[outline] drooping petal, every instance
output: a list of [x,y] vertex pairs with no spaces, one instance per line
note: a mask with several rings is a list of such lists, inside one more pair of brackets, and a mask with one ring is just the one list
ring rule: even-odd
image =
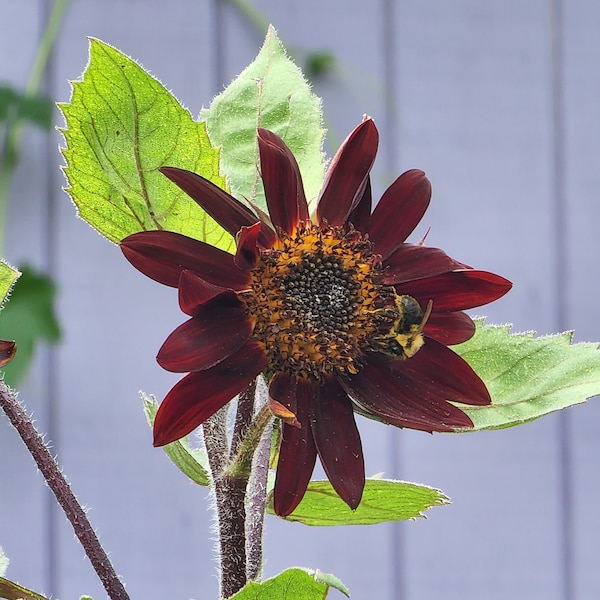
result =
[[[158,170],[172,181],[194,200],[218,223],[234,237],[242,226],[250,226],[260,220],[246,207],[226,192],[208,180],[195,173],[175,167],[162,167]],[[264,248],[270,248],[275,241],[276,237],[272,229],[265,225],[259,237],[259,244]]]
[[248,339],[254,327],[246,314],[246,308],[233,291],[226,291],[198,308],[194,317],[177,327],[167,338],[158,352],[157,362],[168,371],[181,373],[208,369],[239,350]]
[[364,192],[368,176],[374,162],[378,145],[378,132],[373,120],[369,118],[364,121],[350,133],[335,155],[326,174],[324,183],[319,198],[317,209],[317,217],[319,225],[326,223],[331,226],[340,226],[345,223],[350,213],[360,200]]
[[385,284],[392,285],[426,277],[430,277],[455,270],[463,269],[467,266],[451,258],[441,249],[414,244],[401,244],[384,262],[386,269],[384,280]]
[[470,418],[462,411],[446,400],[455,399],[459,396],[454,389],[439,385],[432,373],[421,370],[416,377],[413,371],[405,371],[404,367],[419,356],[431,351],[428,347],[436,343],[432,340],[428,340],[416,355],[405,361],[391,361],[378,355],[370,356],[367,365],[354,378],[339,381],[358,406],[357,412],[397,426],[432,432],[452,431],[456,428],[473,427]]
[[472,269],[467,269],[444,273],[431,277],[406,282],[398,285],[397,289],[403,294],[407,294],[426,303],[431,299],[433,303],[433,310],[437,312],[465,310],[486,304],[499,298],[508,292],[512,286],[511,282],[500,276],[489,272]]
[[274,512],[280,516],[286,516],[292,513],[304,496],[315,465],[317,452],[310,424],[310,400],[312,393],[313,384],[305,380],[293,380],[296,398],[296,409],[295,413],[300,424],[300,428],[284,423],[282,429],[282,435],[273,494],[274,504]]
[[15,342],[16,341],[0,340],[0,367],[4,367],[13,359],[15,354],[17,350],[17,346]]
[[123,254],[131,264],[145,275],[158,282],[171,287],[177,287],[181,271],[190,270],[209,283],[236,290],[244,289],[249,281],[249,274],[239,269],[234,263],[232,255],[208,244],[177,233],[165,231],[145,231],[130,235],[123,240],[120,245]]
[[361,500],[365,482],[365,469],[360,436],[356,425],[351,401],[335,379],[330,378],[318,389],[320,394],[313,396],[311,403],[311,424],[317,450],[327,477],[338,494],[349,506],[352,510],[356,509]]
[[241,270],[249,271],[256,267],[260,257],[260,253],[257,244],[258,237],[260,234],[262,223],[257,223],[249,227],[242,227],[238,233],[236,240],[237,244],[236,254],[234,256],[234,262]]
[[188,374],[171,389],[159,407],[154,424],[154,446],[161,446],[177,440],[187,435],[247,387],[266,366],[266,357],[263,350],[257,342],[250,340],[238,352],[209,369]]
[[424,334],[446,345],[453,345],[463,343],[472,337],[475,332],[475,324],[471,318],[466,314],[461,312],[437,313],[433,312],[430,314],[424,329]]
[[372,192],[370,180],[370,176],[368,176],[362,196],[357,205],[353,208],[348,217],[347,221],[353,225],[357,230],[363,233],[368,231],[371,216],[372,198]]
[[187,270],[181,272],[178,286],[179,306],[184,313],[190,316],[195,316],[199,308],[217,296],[229,290],[228,289],[207,282],[192,272]]
[[391,186],[387,188],[372,214],[369,230],[369,235],[375,245],[375,250],[382,255],[384,260],[397,248],[404,242],[420,221],[427,209],[431,198],[431,184],[423,171],[412,169],[399,176]]
[[259,127],[258,132],[258,142],[260,157],[261,176],[265,190],[265,194],[270,217],[274,226],[280,228],[288,234],[292,233],[298,224],[299,220],[308,220],[309,216],[305,194],[299,168],[295,158],[284,142],[275,134]]

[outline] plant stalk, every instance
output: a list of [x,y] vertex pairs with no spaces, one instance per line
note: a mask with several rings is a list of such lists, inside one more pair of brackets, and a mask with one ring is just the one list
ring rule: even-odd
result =
[[22,406],[14,394],[4,382],[0,380],[0,405],[15,428],[31,454],[47,483],[71,524],[91,563],[111,600],[130,600],[123,584],[116,573],[106,553],[100,543],[90,523],[84,510],[77,500],[54,458]]

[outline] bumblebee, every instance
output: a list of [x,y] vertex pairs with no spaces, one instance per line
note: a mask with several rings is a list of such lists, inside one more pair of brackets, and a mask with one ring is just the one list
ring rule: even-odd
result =
[[433,301],[429,301],[424,313],[417,300],[408,295],[402,295],[394,294],[395,310],[391,308],[390,313],[395,317],[388,333],[374,338],[377,350],[394,357],[404,359],[413,357],[424,344],[423,329],[431,313]]

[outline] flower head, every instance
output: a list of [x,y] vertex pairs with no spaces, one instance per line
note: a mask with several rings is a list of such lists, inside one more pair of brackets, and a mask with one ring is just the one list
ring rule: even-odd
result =
[[365,119],[345,140],[329,167],[319,198],[315,215],[311,220],[297,162],[285,143],[271,131],[257,130],[261,172],[269,215],[258,216],[221,189],[194,173],[166,166],[160,170],[237,239],[235,256],[173,232],[151,231],[133,234],[122,241],[122,252],[136,268],[161,283],[178,288],[180,307],[190,318],[167,338],[156,358],[165,369],[188,374],[170,390],[159,409],[154,426],[155,445],[164,445],[189,433],[248,386],[261,371],[268,378],[270,398],[284,417],[274,493],[275,513],[288,516],[303,498],[318,455],[336,492],[353,510],[360,502],[365,480],[362,448],[354,412],[398,426],[428,431],[446,431],[473,426],[470,418],[450,401],[479,406],[491,403],[485,385],[466,362],[446,346],[468,340],[474,333],[474,322],[462,311],[493,301],[508,292],[512,284],[500,276],[466,266],[437,249],[405,241],[426,212],[431,196],[431,184],[421,170],[406,171],[387,189],[373,211],[369,175],[378,147],[378,133],[373,120]]

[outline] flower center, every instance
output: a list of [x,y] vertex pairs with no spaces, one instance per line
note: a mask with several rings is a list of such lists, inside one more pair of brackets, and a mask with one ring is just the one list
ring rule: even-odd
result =
[[274,372],[285,371],[295,376],[320,381],[327,375],[353,375],[361,369],[366,352],[378,351],[398,357],[403,353],[396,351],[390,333],[400,322],[403,310],[398,298],[410,298],[397,295],[392,287],[382,285],[383,276],[380,256],[372,252],[372,244],[354,229],[347,230],[341,227],[320,227],[308,222],[300,225],[291,237],[282,233],[275,248],[261,251],[260,263],[252,272],[251,288],[244,295],[254,326],[253,337],[264,344],[270,370]]

